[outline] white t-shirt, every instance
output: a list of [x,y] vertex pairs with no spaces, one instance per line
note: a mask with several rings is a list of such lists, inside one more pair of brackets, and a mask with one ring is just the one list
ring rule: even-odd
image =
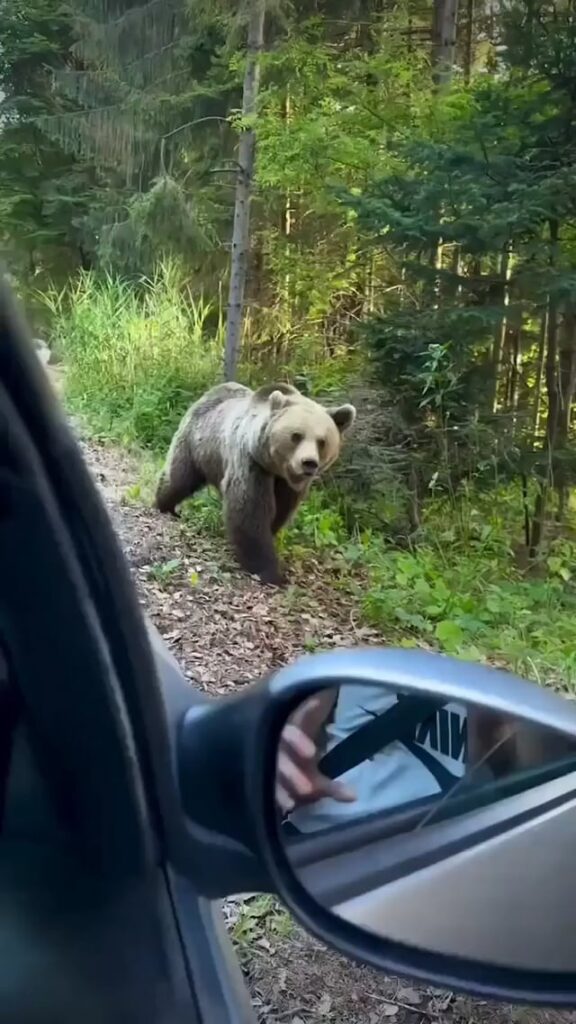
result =
[[[355,802],[343,803],[327,797],[291,812],[288,820],[301,832],[311,832],[356,819],[377,811],[398,807],[442,791],[434,775],[417,756],[418,749],[423,749],[456,779],[464,777],[466,763],[466,709],[457,704],[446,704],[414,729],[411,742],[416,753],[411,752],[402,742],[394,741],[374,756],[339,776],[338,780],[350,786],[357,793]],[[398,702],[397,695],[379,686],[344,685],[340,687],[332,721],[326,726],[327,752],[377,715],[381,715]]]

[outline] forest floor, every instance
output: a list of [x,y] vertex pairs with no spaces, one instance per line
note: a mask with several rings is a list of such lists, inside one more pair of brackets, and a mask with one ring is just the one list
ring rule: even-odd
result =
[[[384,637],[356,625],[345,595],[331,589],[314,566],[295,570],[294,587],[283,593],[262,586],[236,570],[224,545],[184,524],[162,517],[130,496],[139,473],[138,461],[128,454],[79,437],[83,452],[102,494],[132,570],[140,601],[191,680],[191,684],[213,694],[230,694],[271,668],[290,661],[318,644],[325,648],[362,643],[386,642]],[[528,1008],[497,1006],[387,978],[367,968],[351,964],[307,936],[270,897],[257,896],[228,901],[223,909],[246,974],[260,1024],[378,1024],[392,1018],[400,1024],[540,1024],[576,1024],[576,1014],[538,1011]]]

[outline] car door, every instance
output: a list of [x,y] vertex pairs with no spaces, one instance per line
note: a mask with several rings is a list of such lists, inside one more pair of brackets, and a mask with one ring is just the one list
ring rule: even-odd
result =
[[5,290],[0,298],[0,648],[2,655],[2,776],[3,810],[0,850],[2,961],[0,968],[0,1016],[5,1021],[112,1022],[245,1022],[253,1019],[248,997],[216,907],[194,886],[194,872],[229,871],[239,888],[267,878],[252,854],[239,843],[220,841],[213,848],[207,832],[190,842],[179,808],[170,734],[183,706],[195,701],[176,665],[146,631],[122,557],[106,516],[63,419],[44,383],[23,325]]

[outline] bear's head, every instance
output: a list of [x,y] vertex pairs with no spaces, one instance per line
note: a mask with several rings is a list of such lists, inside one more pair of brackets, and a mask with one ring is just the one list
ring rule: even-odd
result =
[[274,388],[261,389],[257,394],[259,399],[265,401],[270,414],[264,436],[266,465],[275,475],[283,477],[294,490],[304,490],[313,479],[334,463],[340,454],[342,435],[353,425],[356,415],[354,406],[346,404],[333,408],[327,408],[301,394],[289,385],[279,385]]

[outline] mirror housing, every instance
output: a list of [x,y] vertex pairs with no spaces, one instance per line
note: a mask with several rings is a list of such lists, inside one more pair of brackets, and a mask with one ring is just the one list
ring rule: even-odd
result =
[[[368,932],[321,905],[303,885],[279,829],[274,781],[279,739],[288,717],[303,700],[322,690],[353,682],[397,687],[402,693],[438,698],[441,702],[460,701],[553,730],[576,741],[576,708],[562,698],[510,674],[436,654],[414,651],[374,649],[339,651],[307,657],[269,677],[239,697],[215,702],[209,710],[188,713],[182,723],[179,747],[179,776],[183,801],[194,821],[202,818],[206,826],[225,830],[250,847],[265,865],[273,890],[277,891],[297,919],[313,934],[349,957],[372,964],[388,973],[406,976],[490,998],[549,1005],[576,1006],[576,954],[573,971],[523,970],[431,951]],[[217,808],[204,805],[200,794],[193,792],[190,780],[201,778],[203,772],[210,772],[212,786],[217,778],[222,804]],[[436,833],[425,828],[417,835],[422,865],[453,854],[438,850]],[[322,837],[315,839],[320,872],[337,866],[328,849],[321,853]],[[416,866],[403,881],[406,889],[424,884]],[[233,780],[225,770],[225,751],[238,762],[238,774]],[[484,842],[491,831],[484,826],[473,842]],[[504,826],[502,841],[512,832],[512,825]],[[457,907],[447,906],[445,913],[457,915]],[[576,782],[570,777],[576,807]]]

